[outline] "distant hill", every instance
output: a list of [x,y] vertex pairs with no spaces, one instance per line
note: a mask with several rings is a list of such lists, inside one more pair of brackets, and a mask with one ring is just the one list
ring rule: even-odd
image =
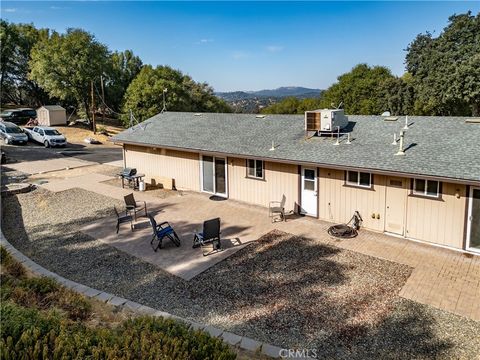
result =
[[221,98],[231,105],[236,112],[253,113],[258,113],[263,108],[281,101],[283,98],[292,96],[301,99],[318,97],[322,94],[323,90],[292,86],[290,87],[280,87],[276,89],[268,89],[256,91],[246,91],[218,92],[214,94]]

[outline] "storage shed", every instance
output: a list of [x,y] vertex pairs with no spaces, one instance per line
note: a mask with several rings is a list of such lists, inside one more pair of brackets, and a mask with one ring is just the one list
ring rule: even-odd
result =
[[37,109],[37,118],[39,125],[49,126],[58,125],[66,125],[67,121],[66,116],[66,110],[62,107],[58,105],[46,105]]

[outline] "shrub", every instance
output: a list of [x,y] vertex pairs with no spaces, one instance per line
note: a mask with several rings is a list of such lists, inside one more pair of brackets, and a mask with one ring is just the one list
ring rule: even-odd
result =
[[36,294],[40,296],[44,296],[57,291],[60,289],[60,285],[54,280],[50,278],[46,277],[34,277],[22,280],[19,284],[20,287],[33,291]]
[[6,271],[11,275],[16,278],[22,278],[26,275],[26,271],[24,266],[19,262],[13,259],[11,259],[6,266]]
[[3,246],[0,246],[0,261],[1,265],[2,265],[6,266],[12,259],[11,255],[8,252]]
[[48,316],[43,315],[38,310],[22,308],[9,302],[1,307],[5,325],[1,328],[0,351],[1,358],[73,358],[118,359],[146,358],[153,359],[217,359],[228,360],[235,359],[236,355],[224,344],[219,339],[213,338],[203,332],[190,330],[184,325],[175,321],[149,317],[144,317],[126,321],[120,326],[114,329],[102,328],[89,328],[78,322],[61,322],[53,313]]
[[89,318],[92,312],[92,306],[90,302],[82,295],[62,287],[61,291],[59,291],[58,296],[56,303],[63,309],[68,313],[70,319],[75,320],[85,320]]

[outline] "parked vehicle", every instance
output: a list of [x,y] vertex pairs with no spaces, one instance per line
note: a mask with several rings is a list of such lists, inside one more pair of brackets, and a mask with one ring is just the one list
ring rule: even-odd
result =
[[4,140],[5,144],[16,144],[14,143],[22,144],[26,144],[28,140],[27,136],[20,127],[13,123],[9,122],[0,122],[0,137]]
[[29,139],[36,142],[44,144],[45,147],[53,147],[58,146],[65,147],[67,142],[65,136],[64,136],[54,128],[50,127],[42,126],[36,126],[32,128],[26,127],[25,126],[24,130],[28,136]]
[[36,110],[29,108],[22,108],[20,109],[11,109],[3,111],[0,115],[0,117],[3,121],[7,121],[12,122],[16,124],[24,124],[31,119],[35,119],[37,116]]

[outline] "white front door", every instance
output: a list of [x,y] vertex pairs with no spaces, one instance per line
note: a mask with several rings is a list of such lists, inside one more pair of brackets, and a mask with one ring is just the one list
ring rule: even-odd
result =
[[480,188],[472,187],[470,190],[467,225],[467,249],[476,252],[480,252]]
[[301,213],[311,216],[317,217],[318,213],[318,199],[317,194],[318,190],[317,179],[317,169],[315,168],[302,167],[301,172]]

